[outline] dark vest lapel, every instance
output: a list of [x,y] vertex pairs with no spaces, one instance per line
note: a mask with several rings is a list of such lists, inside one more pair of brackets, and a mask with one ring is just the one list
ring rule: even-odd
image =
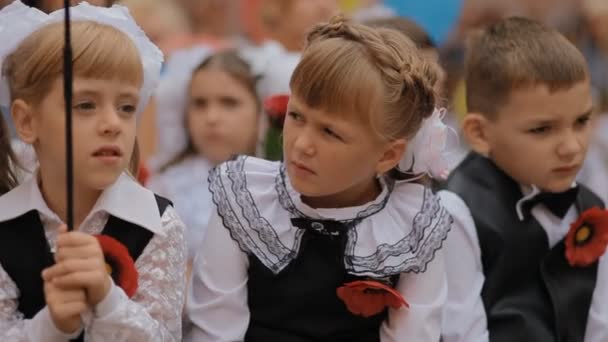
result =
[[[522,195],[517,184],[487,159],[472,152],[454,172],[446,184],[446,188],[458,194],[472,211],[480,244],[485,281],[482,293],[492,342],[508,342],[515,341],[526,342],[549,341],[572,342],[583,341],[587,318],[597,274],[597,263],[588,268],[570,267],[565,258],[563,241],[553,248],[549,249],[548,239],[542,226],[532,216],[520,222],[514,207]],[[581,212],[594,206],[604,207],[602,201],[582,185],[577,200],[577,208]]]

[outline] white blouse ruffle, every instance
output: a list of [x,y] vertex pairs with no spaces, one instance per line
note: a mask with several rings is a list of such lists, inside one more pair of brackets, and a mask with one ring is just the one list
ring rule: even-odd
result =
[[313,209],[302,202],[299,195],[292,187],[282,164],[249,157],[240,157],[235,160],[221,165],[211,172],[209,178],[209,187],[223,223],[243,251],[255,255],[271,272],[278,273],[296,258],[304,230],[293,226],[291,218],[306,218],[312,220],[337,220],[349,227],[344,260],[347,272],[355,275],[381,278],[401,273],[414,272],[424,272],[445,239],[452,225],[453,219],[440,203],[439,197],[434,195],[431,190],[419,184],[407,183],[397,183],[387,178],[381,178],[382,192],[374,201],[361,206],[336,209]]

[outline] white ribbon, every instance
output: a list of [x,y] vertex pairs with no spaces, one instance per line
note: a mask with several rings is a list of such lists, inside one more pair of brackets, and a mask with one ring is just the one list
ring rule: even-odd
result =
[[425,119],[421,127],[414,137],[409,143],[408,148],[406,153],[400,162],[398,168],[403,172],[418,176],[413,179],[416,179],[425,174],[435,179],[446,179],[450,171],[451,163],[451,157],[455,155],[455,151],[458,146],[458,135],[452,128],[444,124],[442,120],[445,116],[446,112],[445,108],[436,109],[431,116]]

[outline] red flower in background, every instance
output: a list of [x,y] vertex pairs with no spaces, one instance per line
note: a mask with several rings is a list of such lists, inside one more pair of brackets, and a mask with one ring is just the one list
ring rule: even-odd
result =
[[369,317],[380,313],[388,307],[398,309],[403,306],[410,307],[400,293],[391,287],[377,281],[353,281],[345,284],[337,289],[337,296],[345,303],[348,310],[353,313],[365,317]]
[[138,287],[138,273],[133,260],[127,248],[119,241],[107,235],[95,235],[103,251],[108,273],[116,284],[123,289],[130,299],[136,292]]
[[566,258],[571,266],[588,266],[594,263],[600,257],[604,254],[608,245],[608,211],[594,207],[582,213],[579,217],[577,221],[572,224],[565,240],[566,254]]
[[271,124],[276,127],[281,128],[283,127],[283,122],[285,118],[289,99],[289,95],[285,94],[278,94],[269,97],[264,100],[264,110],[270,119]]
[[142,185],[145,186],[150,177],[150,172],[146,165],[144,163],[140,163],[137,178],[138,182]]

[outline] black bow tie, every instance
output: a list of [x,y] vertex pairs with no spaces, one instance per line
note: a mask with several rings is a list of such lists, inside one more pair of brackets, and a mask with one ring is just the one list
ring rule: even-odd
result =
[[349,230],[349,226],[348,225],[339,221],[331,220],[315,220],[307,218],[292,218],[291,221],[294,226],[301,229],[310,230],[323,235],[334,236],[339,236]]
[[532,198],[525,201],[522,206],[523,215],[529,216],[533,207],[538,204],[542,204],[558,218],[563,219],[571,206],[575,203],[579,191],[579,187],[574,187],[564,192],[556,193],[543,192],[538,194]]

